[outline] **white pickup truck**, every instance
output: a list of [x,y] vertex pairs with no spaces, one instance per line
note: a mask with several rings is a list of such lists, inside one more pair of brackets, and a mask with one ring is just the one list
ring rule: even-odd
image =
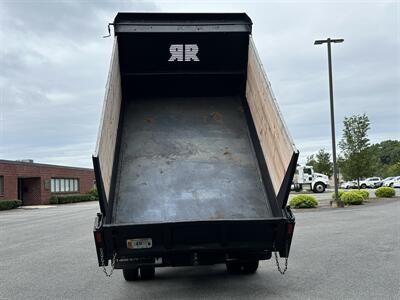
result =
[[323,193],[329,184],[329,179],[327,175],[315,172],[314,171],[312,166],[298,166],[295,173],[293,180],[292,189],[296,191],[302,190],[305,186],[309,186],[309,189],[316,193]]
[[359,182],[359,186],[363,189],[368,188],[375,188],[381,186],[381,183],[382,181],[380,177],[371,177]]

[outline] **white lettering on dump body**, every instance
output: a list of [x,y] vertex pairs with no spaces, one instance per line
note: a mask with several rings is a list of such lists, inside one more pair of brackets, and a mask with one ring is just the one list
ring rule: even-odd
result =
[[169,61],[183,61],[183,44],[172,44],[169,49],[169,50],[171,54],[171,58],[170,56]]
[[171,56],[168,61],[199,61],[199,57],[198,59],[197,54],[199,51],[199,47],[195,44],[185,44],[187,45],[181,44],[172,44],[169,49]]
[[199,49],[197,45],[195,44],[186,44],[185,47],[185,61],[199,61],[197,54]]

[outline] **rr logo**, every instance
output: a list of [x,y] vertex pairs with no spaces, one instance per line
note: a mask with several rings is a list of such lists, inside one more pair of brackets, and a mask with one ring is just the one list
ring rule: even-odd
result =
[[172,44],[169,49],[171,56],[168,61],[199,61],[199,59],[197,56],[197,54],[199,50],[198,46],[195,44]]

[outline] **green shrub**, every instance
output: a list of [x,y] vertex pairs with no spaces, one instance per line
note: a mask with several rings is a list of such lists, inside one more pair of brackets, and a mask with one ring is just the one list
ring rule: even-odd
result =
[[22,205],[22,201],[17,199],[12,199],[14,200],[0,200],[0,210],[7,210],[16,208]]
[[[338,190],[338,194],[339,198],[341,198],[342,194],[346,192],[342,190]],[[331,196],[333,200],[334,198],[335,200],[335,192],[332,192]]]
[[366,190],[356,190],[353,192],[359,193],[363,198],[365,200],[369,198],[369,192]]
[[75,195],[54,195],[50,197],[49,202],[51,204],[59,204],[72,203],[89,201],[93,201],[97,200],[96,198],[91,195],[87,194],[77,194]]
[[349,205],[359,205],[363,203],[364,199],[363,195],[357,191],[350,191],[342,194],[341,199],[344,204]]
[[313,208],[317,206],[318,206],[318,202],[314,196],[306,195],[297,195],[292,198],[289,203],[290,207],[295,208]]
[[[369,192],[366,190],[360,190],[346,191],[340,190],[338,191],[339,197],[342,201],[343,200],[342,197],[344,194],[349,193],[356,193],[362,196],[363,200],[365,200],[369,198]],[[330,195],[332,195],[332,199],[336,198],[335,197],[335,193],[334,192]],[[348,199],[348,196],[347,197]]]
[[49,203],[52,204],[58,204],[58,197],[54,195],[49,198]]
[[374,190],[375,194],[378,198],[390,198],[394,196],[395,196],[395,189],[391,187],[380,187]]
[[96,188],[91,189],[88,193],[88,194],[92,196],[97,200],[99,199],[99,197],[98,192]]

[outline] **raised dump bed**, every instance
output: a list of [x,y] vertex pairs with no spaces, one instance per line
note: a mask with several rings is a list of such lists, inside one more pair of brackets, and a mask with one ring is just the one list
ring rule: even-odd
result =
[[181,14],[119,13],[114,20],[114,46],[96,152],[93,159],[100,199],[100,209],[95,226],[95,241],[100,266],[106,266],[111,259],[114,267],[123,269],[126,280],[136,280],[140,273],[143,279],[154,277],[154,267],[220,263],[225,262],[230,272],[255,272],[259,260],[270,258],[273,251],[278,251],[281,257],[288,257],[295,219],[286,205],[298,155],[285,126],[251,38],[251,21],[246,14]]

